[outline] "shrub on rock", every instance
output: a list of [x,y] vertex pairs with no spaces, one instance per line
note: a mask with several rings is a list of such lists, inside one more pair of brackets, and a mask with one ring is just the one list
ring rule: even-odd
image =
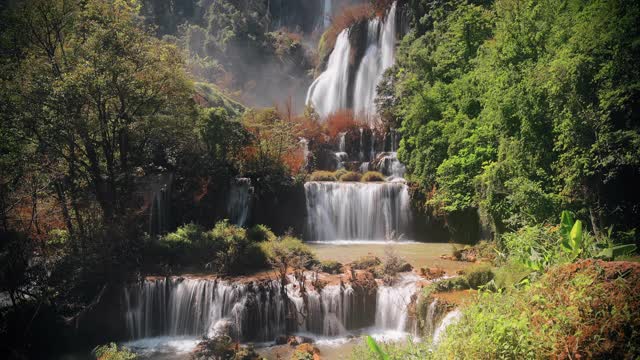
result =
[[361,174],[351,171],[345,173],[341,176],[340,176],[339,180],[345,182],[359,182],[361,179]]
[[310,181],[337,181],[337,180],[333,172],[325,171],[314,171],[310,176]]
[[274,234],[268,226],[260,224],[258,224],[247,230],[247,237],[252,241],[256,242],[273,241],[278,237]]
[[368,171],[362,176],[361,181],[364,182],[384,182],[385,178],[383,174],[379,172],[373,171]]
[[325,261],[320,262],[320,270],[323,272],[331,274],[340,274],[342,270],[343,265],[336,261],[329,260]]

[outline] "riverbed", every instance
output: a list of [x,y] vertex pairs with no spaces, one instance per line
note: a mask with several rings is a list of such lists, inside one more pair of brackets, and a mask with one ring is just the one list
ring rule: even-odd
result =
[[416,269],[427,267],[432,268],[437,267],[442,269],[450,276],[456,275],[457,271],[461,270],[469,266],[471,263],[447,260],[441,258],[441,255],[451,255],[454,248],[461,249],[465,246],[461,244],[443,243],[397,242],[348,241],[334,241],[330,242],[318,242],[308,243],[313,249],[320,260],[333,260],[345,264],[356,260],[364,256],[371,255],[384,259],[386,253],[391,252],[407,261]]

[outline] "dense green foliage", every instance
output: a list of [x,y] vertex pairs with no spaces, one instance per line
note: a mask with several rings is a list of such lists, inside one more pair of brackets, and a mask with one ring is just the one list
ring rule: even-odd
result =
[[275,235],[263,225],[258,225],[249,230],[230,224],[225,220],[217,223],[212,230],[206,231],[200,226],[193,224],[188,224],[178,228],[175,232],[169,233],[161,237],[156,241],[149,241],[147,252],[148,258],[153,266],[161,264],[169,266],[169,270],[184,270],[190,268],[199,271],[209,269],[221,274],[232,274],[245,273],[266,267],[267,263],[266,257],[260,246],[261,242],[275,241]]
[[556,226],[533,225],[523,227],[516,232],[504,234],[501,239],[501,245],[503,252],[500,259],[519,262],[533,271],[542,272],[550,266],[574,261],[581,259],[597,258],[610,260],[634,253],[637,247],[633,244],[616,245],[611,237],[611,232],[607,235],[598,235],[582,230],[582,221],[573,219],[573,215],[567,211],[563,211],[560,224]]
[[553,220],[561,208],[569,208],[588,221],[587,227],[599,233],[614,223],[619,231],[637,227],[639,194],[635,185],[640,177],[640,132],[638,126],[638,80],[640,76],[636,63],[640,53],[637,24],[640,8],[635,2],[583,0],[521,2],[514,0],[476,2],[451,0],[442,2],[409,1],[414,28],[403,40],[396,65],[381,86],[382,97],[377,104],[388,121],[400,121],[403,135],[399,155],[411,174],[410,179],[419,184],[425,194],[425,206],[438,214],[453,215],[470,208],[479,209],[485,223],[498,233]]
[[132,360],[138,357],[128,349],[123,347],[119,348],[115,343],[110,343],[110,344],[97,347],[94,351],[96,358],[100,360]]
[[273,267],[285,273],[289,268],[298,269],[309,269],[319,263],[315,255],[309,246],[305,244],[299,239],[292,236],[287,235],[270,242],[262,244],[262,247],[265,252],[270,263]]

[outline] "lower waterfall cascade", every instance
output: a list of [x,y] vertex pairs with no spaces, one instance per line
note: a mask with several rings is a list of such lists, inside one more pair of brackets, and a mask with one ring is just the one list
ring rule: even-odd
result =
[[370,327],[386,330],[406,331],[409,327],[409,301],[416,289],[415,284],[404,282],[396,286],[382,286],[374,291],[368,291],[357,285],[327,285],[318,291],[310,290],[303,293],[292,283],[286,285],[283,292],[278,281],[265,281],[258,283],[227,282],[211,279],[170,277],[172,278],[146,279],[142,284],[125,288],[124,297],[126,325],[130,340],[158,336],[211,336],[227,334],[240,341],[273,341],[277,336],[301,332],[322,336],[345,336],[355,330]]
[[[174,277],[145,279],[141,284],[126,287],[123,292],[127,336],[132,340],[162,336],[207,336],[228,335],[241,342],[273,342],[278,336],[294,334],[306,334],[323,337],[344,337],[364,331],[388,331],[417,334],[416,320],[411,310],[417,289],[416,275],[408,274],[401,277],[397,284],[392,286],[382,285],[368,289],[356,284],[327,285],[320,290],[308,290],[303,292],[292,282],[281,289],[280,281],[268,280],[257,282],[233,282],[207,278],[190,278]],[[431,325],[434,336],[440,336],[443,327],[456,320],[458,315],[451,313],[444,317],[431,314],[434,319],[425,319]]]

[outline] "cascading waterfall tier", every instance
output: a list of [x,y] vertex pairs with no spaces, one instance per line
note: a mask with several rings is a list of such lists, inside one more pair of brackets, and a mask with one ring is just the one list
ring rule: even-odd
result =
[[[173,278],[146,279],[142,284],[125,288],[124,293],[126,323],[130,338],[137,339],[158,336],[211,336],[225,334],[241,341],[271,341],[280,335],[302,332],[325,336],[343,336],[354,330],[374,326],[384,329],[387,323],[376,324],[376,301],[391,302],[385,299],[389,291],[376,295],[375,288],[367,289],[357,285],[327,285],[319,291],[309,290],[302,293],[293,283],[285,286],[283,291],[278,281],[244,283],[220,281],[204,278]],[[394,311],[396,318],[407,318],[408,307],[395,307],[384,311]],[[395,329],[399,323],[393,323]]]
[[[337,36],[334,48],[329,57],[326,69],[311,85],[307,94],[306,104],[313,107],[322,120],[338,111],[349,108],[373,125],[376,110],[374,101],[376,96],[376,88],[386,70],[393,65],[395,56],[396,28],[396,3],[394,2],[383,21],[379,18],[370,19],[367,24],[367,41],[364,55],[357,66],[350,67],[350,61],[353,50],[349,40],[350,29],[345,29]],[[356,80],[351,93],[348,92],[350,77]],[[350,72],[355,72],[355,76],[350,76]]]
[[[129,338],[133,340],[162,336],[177,337],[193,337],[227,335],[239,341],[273,341],[280,336],[299,333],[330,337],[343,337],[353,334],[377,332],[407,333],[418,334],[418,323],[413,315],[413,306],[419,287],[420,278],[410,273],[403,273],[393,286],[362,283],[327,285],[318,290],[308,287],[303,291],[296,280],[291,277],[291,282],[283,288],[279,281],[269,280],[246,282],[235,282],[199,277],[189,278],[177,277],[147,278],[142,283],[123,288],[124,315]],[[460,317],[458,309],[446,314],[435,299],[429,307],[423,334],[434,337],[434,341],[440,340],[445,328]]]
[[367,240],[384,241],[394,236],[407,235],[409,231],[410,215],[410,200],[406,184],[398,182],[375,183],[336,182],[306,182],[305,189],[308,222],[308,236],[311,241]]
[[393,65],[395,48],[396,32],[396,3],[394,2],[383,24],[381,24],[379,19],[374,19],[369,22],[367,34],[367,49],[357,71],[354,96],[354,112],[358,115],[366,119],[371,122],[370,118],[376,114],[375,99],[377,92],[377,86],[386,70]]
[[328,61],[327,68],[311,85],[307,94],[306,105],[312,105],[321,118],[325,119],[331,114],[340,109],[345,109],[347,106],[347,93],[349,70],[349,55],[351,51],[351,47],[349,43],[349,33],[348,29],[344,29],[337,37],[333,51],[330,56]]

